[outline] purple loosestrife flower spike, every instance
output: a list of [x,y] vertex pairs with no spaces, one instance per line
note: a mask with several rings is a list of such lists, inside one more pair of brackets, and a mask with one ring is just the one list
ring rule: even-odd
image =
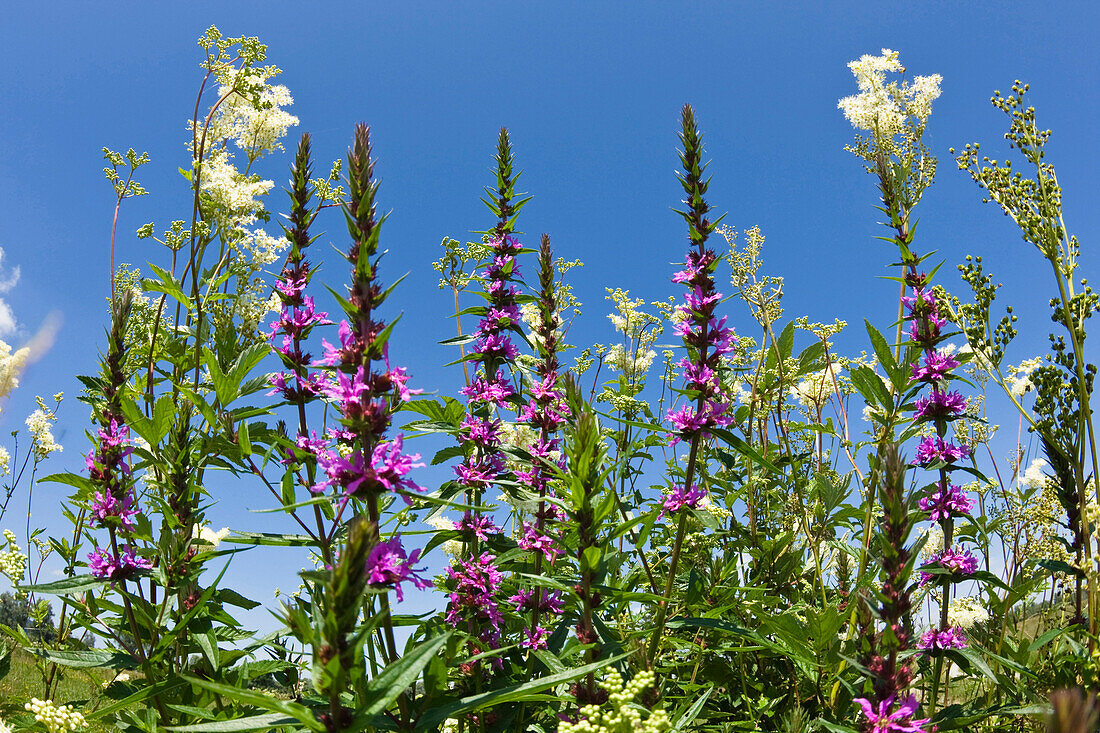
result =
[[[685,378],[689,403],[676,410],[670,409],[666,417],[676,427],[670,442],[689,441],[690,445],[682,486],[692,488],[700,440],[712,429],[728,425],[732,420],[730,413],[731,399],[721,391],[720,381],[713,376],[721,371],[723,356],[733,350],[734,334],[725,325],[726,317],[716,318],[714,312],[722,297],[715,287],[713,274],[721,258],[705,244],[722,217],[712,222],[708,217],[711,208],[704,198],[710,182],[704,175],[707,164],[702,161],[702,140],[690,105],[684,105],[681,117],[681,172],[677,175],[685,194],[685,209],[676,211],[687,222],[690,244],[684,269],[671,278],[689,289],[684,302],[678,308],[685,318],[675,329],[683,338],[686,349]],[[662,602],[658,607],[653,631],[647,651],[647,661],[651,666],[657,657],[671,598],[687,523],[687,513],[681,513],[676,530]]]
[[[523,202],[513,203],[515,177],[512,172],[513,160],[507,130],[501,129],[497,151],[497,188],[487,188],[486,203],[498,218],[496,226],[488,233],[489,259],[479,276],[488,302],[474,335],[475,380],[461,391],[468,399],[468,413],[457,435],[463,444],[464,461],[454,468],[459,483],[465,486],[467,503],[480,507],[483,492],[500,478],[506,466],[500,450],[499,422],[494,412],[517,395],[510,381],[512,362],[520,353],[508,333],[518,329],[519,311],[516,299],[519,290],[511,284],[518,279],[521,245],[512,233],[514,218]],[[501,582],[494,555],[482,552],[481,545],[501,530],[492,520],[482,516],[480,508],[464,516],[458,527],[466,536],[467,557],[449,569],[449,582],[455,589],[451,594],[447,612],[447,620],[490,649],[500,647],[503,619],[494,596]],[[501,668],[503,661],[494,657],[491,664]],[[471,652],[478,646],[470,641]]]

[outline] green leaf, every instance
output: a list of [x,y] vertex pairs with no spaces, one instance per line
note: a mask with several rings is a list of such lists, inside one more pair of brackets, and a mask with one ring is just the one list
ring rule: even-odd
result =
[[98,486],[87,477],[72,473],[65,473],[57,473],[42,477],[38,482],[52,482],[72,486],[76,488],[84,490],[89,498]]
[[946,650],[945,654],[950,657],[965,671],[969,672],[971,665],[975,667],[990,680],[996,682],[997,679],[992,670],[986,662],[977,652],[974,648],[970,647],[959,649],[954,649]]
[[160,292],[170,295],[182,304],[185,308],[190,309],[191,303],[190,298],[185,295],[180,285],[169,272],[149,262],[150,267],[160,279],[148,278],[143,279],[142,288],[147,292]]
[[240,544],[295,547],[306,547],[316,545],[315,541],[307,535],[251,532],[238,532],[226,538],[222,542]]
[[106,650],[88,650],[74,651],[39,648],[27,650],[38,657],[43,658],[63,666],[74,668],[94,668],[135,669],[138,663],[132,656],[121,652]]
[[1051,629],[1046,632],[1037,638],[1029,645],[1028,650],[1029,653],[1033,652],[1044,646],[1055,638],[1067,632],[1067,629]]
[[698,697],[692,706],[679,717],[671,730],[673,732],[682,730],[687,725],[693,721],[716,687],[712,684],[705,693]]
[[614,664],[630,656],[629,652],[603,660],[514,686],[470,696],[445,704],[439,705],[428,711],[416,721],[415,731],[433,731],[448,718],[457,717],[462,714],[488,708],[494,705],[520,700]]
[[268,713],[242,718],[181,726],[173,726],[164,728],[170,731],[197,733],[229,733],[235,731],[268,730],[297,722],[297,718],[289,717],[280,713]]
[[453,632],[447,632],[422,643],[402,656],[399,660],[388,666],[369,683],[367,693],[374,698],[366,707],[362,708],[359,712],[369,715],[379,714],[385,711],[401,693],[410,687],[427,664],[433,660],[441,648],[447,643]]
[[861,365],[854,369],[850,370],[849,375],[852,383],[869,404],[878,404],[890,412],[893,407],[893,398],[880,376],[867,366]]
[[293,702],[279,699],[256,691],[242,689],[237,687],[186,675],[181,675],[182,679],[194,685],[236,701],[274,712],[280,713],[297,721],[310,730],[321,733],[326,730],[324,724],[319,721],[309,707]]
[[894,357],[893,351],[889,347],[888,343],[878,330],[874,328],[868,320],[865,320],[865,327],[870,338],[873,348],[875,354],[891,382],[897,388],[905,385],[897,385],[897,379],[898,365]]
[[108,581],[88,575],[64,579],[45,584],[30,585],[18,587],[23,591],[54,595],[62,595],[82,591],[99,586]]

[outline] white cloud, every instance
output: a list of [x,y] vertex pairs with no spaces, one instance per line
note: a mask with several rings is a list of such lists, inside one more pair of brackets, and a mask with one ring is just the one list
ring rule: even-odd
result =
[[[0,296],[0,337],[13,333],[17,326],[13,312],[7,302]],[[0,294],[9,292],[18,282],[20,275],[20,267],[15,267],[6,275],[3,271],[4,250],[0,246]]]

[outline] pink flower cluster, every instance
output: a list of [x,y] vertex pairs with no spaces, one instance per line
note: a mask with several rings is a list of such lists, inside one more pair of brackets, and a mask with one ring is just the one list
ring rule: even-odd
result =
[[402,582],[409,581],[418,589],[430,588],[432,583],[416,575],[415,572],[422,572],[413,567],[420,555],[421,550],[415,550],[408,556],[400,541],[400,535],[396,535],[390,540],[376,544],[372,549],[367,559],[364,570],[369,584],[376,588],[394,588],[398,602],[403,601]]
[[706,497],[706,491],[693,484],[689,489],[682,486],[676,486],[664,499],[662,503],[662,509],[658,517],[658,520],[668,513],[674,514],[685,507],[694,508]]
[[685,382],[685,390],[691,403],[668,412],[666,416],[677,432],[672,436],[672,444],[699,434],[706,434],[709,429],[728,425],[733,420],[730,411],[732,400],[722,391],[718,374],[721,368],[722,357],[732,351],[735,338],[732,329],[726,328],[726,317],[716,318],[714,312],[723,295],[716,291],[711,274],[719,259],[715,253],[700,244],[700,249],[688,252],[685,269],[674,274],[672,281],[687,285],[690,289],[685,298],[685,302],[676,309],[685,317],[675,328],[677,334],[682,336],[689,355],[679,362]]
[[918,643],[918,649],[931,653],[949,649],[967,648],[966,636],[961,628],[955,627],[943,630],[929,630],[922,635]]
[[[977,559],[966,549],[954,547],[933,556],[923,563],[921,567],[941,568],[949,571],[952,576],[968,576],[977,571]],[[933,574],[922,571],[919,585],[923,586],[933,579]]]
[[[494,408],[502,406],[516,395],[504,369],[519,353],[509,334],[518,328],[520,316],[516,301],[517,289],[509,282],[519,274],[517,258],[521,244],[510,234],[500,234],[490,242],[490,261],[481,275],[489,303],[474,334],[475,340],[472,348],[481,367],[473,382],[461,391],[468,399],[469,411],[458,433],[465,447],[465,460],[454,468],[458,482],[466,487],[472,503],[480,503],[480,493],[499,479],[505,467],[500,451],[500,420],[493,417]],[[495,596],[501,582],[501,575],[492,554],[482,554],[462,560],[447,570],[454,586],[447,612],[448,622],[458,627],[464,622],[466,631],[492,648],[500,647],[502,617]],[[469,539],[466,546],[475,548],[501,530],[492,519],[477,512],[466,514],[457,526]],[[503,664],[499,658],[492,663]]]
[[448,581],[452,585],[446,617],[447,623],[456,628],[464,626],[469,633],[476,636],[493,648],[499,648],[503,618],[495,597],[501,585],[503,578],[495,563],[495,557],[487,552],[478,557],[459,561],[457,565],[448,568]]
[[137,556],[134,548],[130,545],[126,545],[116,557],[109,547],[102,549],[97,546],[92,553],[88,554],[89,567],[94,577],[111,580],[122,580],[132,577],[136,571],[152,569],[152,562],[148,559]]
[[[407,476],[415,468],[424,467],[423,463],[419,462],[420,454],[404,454],[403,449],[403,435],[398,434],[392,442],[382,442],[375,446],[368,466],[360,450],[356,449],[346,456],[325,444],[313,447],[318,449],[315,454],[318,465],[327,478],[309,488],[312,493],[320,494],[330,487],[336,487],[345,498],[353,496],[363,497],[372,492],[380,493],[388,491],[401,493],[424,490]],[[407,496],[403,496],[407,504],[412,502]]]
[[960,460],[964,460],[970,457],[971,449],[965,445],[957,446],[936,436],[927,436],[919,443],[917,448],[916,463],[923,467],[928,467],[938,463],[952,464]]
[[[519,613],[530,612],[536,610],[541,614],[548,614],[559,615],[563,613],[564,605],[560,591],[549,592],[541,589],[521,589],[513,596],[508,599],[516,608]],[[548,630],[540,625],[525,628],[525,637],[520,643],[520,647],[528,649],[547,649]]]
[[891,696],[879,702],[878,706],[873,706],[871,702],[864,698],[858,698],[853,701],[860,705],[865,716],[870,724],[869,733],[926,733],[925,725],[929,723],[930,719],[912,720],[919,706],[915,696],[911,695],[894,710],[896,696]]
[[959,516],[968,515],[973,507],[973,503],[961,488],[946,481],[941,481],[931,493],[919,499],[919,505],[921,510],[929,513],[929,519],[934,522],[953,516]]
[[105,548],[96,547],[87,556],[90,569],[94,577],[115,580],[129,578],[135,571],[152,568],[151,562],[136,555],[134,547],[127,544],[121,554],[112,549],[116,544],[114,538],[129,535],[136,527],[136,517],[141,513],[137,507],[131,477],[132,470],[127,458],[135,451],[130,442],[129,429],[118,416],[108,415],[107,426],[99,428],[96,446],[84,457],[90,479],[101,488],[94,493],[90,508],[91,514],[99,525],[107,529],[112,538],[111,545]]
[[279,316],[270,325],[269,338],[274,342],[281,335],[281,343],[272,347],[279,355],[289,373],[282,371],[271,374],[270,381],[273,388],[268,396],[278,394],[289,402],[308,401],[322,393],[326,382],[324,374],[308,372],[311,355],[303,350],[303,343],[315,326],[332,323],[327,319],[328,313],[316,311],[313,299],[304,293],[309,280],[308,263],[301,259],[297,262],[289,260],[275,286],[282,304]]

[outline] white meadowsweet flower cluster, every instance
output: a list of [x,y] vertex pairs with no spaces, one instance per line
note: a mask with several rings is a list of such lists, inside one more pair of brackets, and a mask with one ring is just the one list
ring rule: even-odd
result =
[[970,629],[987,622],[990,618],[988,611],[983,607],[978,599],[969,597],[958,597],[951,600],[948,606],[948,626]]
[[87,723],[83,715],[70,705],[55,706],[52,701],[34,698],[24,705],[25,709],[34,713],[35,720],[44,724],[49,733],[62,733],[66,731],[74,731],[86,727]]
[[10,455],[6,448],[0,447],[0,477],[7,476],[10,472]]
[[[425,523],[439,531],[456,530],[456,525],[454,521],[441,515],[434,515],[424,520]],[[451,557],[456,558],[461,557],[464,551],[464,543],[458,540],[448,540],[443,543],[442,548],[445,554]]]
[[0,733],[13,733],[11,728],[0,718]]
[[27,567],[28,558],[16,541],[16,535],[9,529],[4,529],[3,534],[6,541],[6,551],[0,553],[0,575],[6,576],[14,586],[22,581]]
[[56,415],[39,396],[36,401],[40,407],[29,415],[25,422],[32,438],[32,449],[36,460],[43,460],[54,452],[60,452],[64,449],[56,442],[52,433],[52,428],[57,419]]
[[223,149],[215,149],[209,153],[203,162],[201,177],[201,189],[210,197],[212,206],[219,211],[230,213],[237,219],[236,223],[241,226],[253,223],[256,219],[256,212],[263,209],[262,205],[255,199],[266,194],[275,186],[272,180],[265,180],[256,175],[246,175],[237,170],[231,161],[228,152]]
[[132,680],[130,673],[120,672],[112,680],[106,680],[101,683],[101,686],[105,689],[116,683],[124,684]]
[[922,533],[927,536],[927,540],[920,551],[920,555],[921,559],[927,559],[939,554],[944,548],[944,537],[942,529],[939,524],[933,524]]
[[241,71],[251,76],[246,85],[257,89],[257,97],[237,92],[230,94],[230,86],[221,86],[219,96],[229,95],[218,109],[218,113],[211,126],[216,126],[216,136],[222,139],[230,139],[252,160],[272,151],[284,149],[281,140],[287,133],[290,127],[298,125],[300,119],[281,108],[293,105],[293,100],[287,87],[282,85],[270,85],[266,83],[272,75],[270,70],[251,68]]
[[633,699],[655,683],[655,675],[650,671],[639,671],[630,682],[624,684],[620,674],[613,668],[608,671],[600,687],[609,693],[608,703],[611,709],[604,710],[594,705],[588,705],[580,709],[580,720],[576,723],[562,722],[558,729],[559,733],[663,733],[673,726],[665,710],[650,710],[647,719],[643,720],[642,714],[645,709],[633,704]]
[[641,299],[631,299],[627,290],[607,288],[606,300],[611,300],[615,306],[615,311],[607,316],[621,336],[621,341],[611,346],[606,353],[604,361],[610,368],[623,374],[632,383],[644,378],[657,354],[651,347],[663,330],[660,319],[640,309],[646,302]]
[[835,392],[835,388],[831,370],[827,366],[825,369],[805,375],[792,389],[793,396],[802,406],[812,409],[821,409],[829,400]]
[[1032,373],[1042,364],[1042,357],[1036,357],[1023,361],[1019,366],[1008,366],[1009,375],[1005,377],[1005,386],[1013,397],[1020,398],[1034,387],[1031,378]]
[[0,339],[0,400],[6,397],[19,385],[18,378],[25,366],[30,355],[30,349],[26,347],[17,350],[13,352],[11,346]]
[[898,52],[883,48],[881,56],[864,55],[859,59],[848,64],[857,82],[860,93],[840,99],[838,106],[855,128],[871,131],[887,139],[902,132],[907,117],[915,117],[922,125],[930,115],[932,102],[940,96],[941,75],[915,76],[912,82],[886,82],[887,73],[903,73],[905,69],[900,62]]
[[1036,489],[1041,489],[1049,482],[1049,478],[1044,472],[1048,467],[1047,461],[1040,459],[1034,459],[1020,476],[1019,481],[1021,485]]
[[220,530],[215,531],[211,529],[209,525],[194,526],[192,536],[196,539],[211,544],[210,552],[216,550],[222,540],[224,540],[230,533],[229,527],[224,527]]

